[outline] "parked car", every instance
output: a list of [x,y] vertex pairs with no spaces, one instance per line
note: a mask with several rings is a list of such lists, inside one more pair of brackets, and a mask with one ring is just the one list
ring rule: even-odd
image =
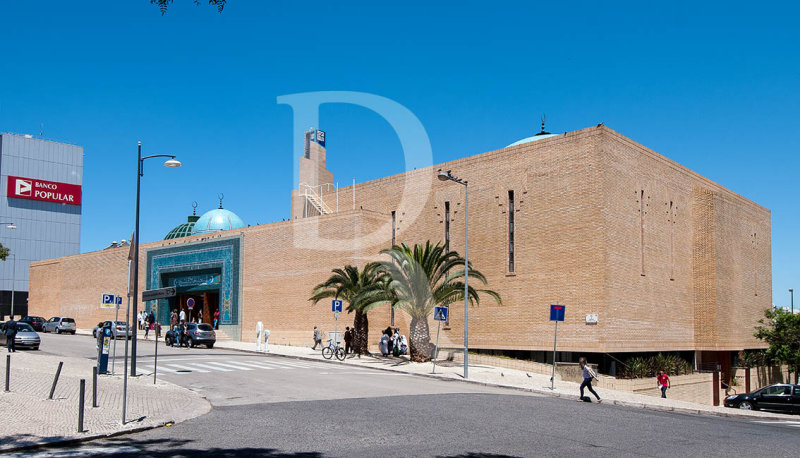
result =
[[[212,326],[210,324],[202,323],[188,323],[187,325],[188,342],[187,342],[190,347],[194,347],[198,345],[205,345],[208,349],[213,348],[216,341],[216,336]],[[176,329],[170,329],[165,335],[165,340],[167,345],[179,344],[179,337]]]
[[75,322],[73,318],[63,317],[53,317],[43,324],[43,332],[53,332],[57,334],[64,333],[69,333],[74,335],[76,331],[76,326]]
[[18,321],[23,322],[29,324],[36,331],[42,331],[45,320],[43,317],[35,316],[25,316]]
[[[38,350],[40,345],[40,337],[28,323],[17,322],[17,333],[14,341],[16,348],[30,348],[34,350]],[[7,346],[7,337],[5,334],[5,329],[6,323],[2,323],[0,326],[0,344]]]
[[132,338],[133,332],[132,330],[128,328],[127,323],[123,321],[107,321],[98,323],[98,325],[94,327],[93,331],[93,335],[96,340],[98,335],[101,331],[101,329],[107,325],[111,327],[112,332],[112,336],[116,339],[121,338],[125,338],[126,334],[129,340]]
[[741,394],[728,396],[724,402],[725,407],[737,408],[748,410],[770,410],[781,411],[789,413],[800,413],[800,385],[782,384],[774,384],[751,393]]

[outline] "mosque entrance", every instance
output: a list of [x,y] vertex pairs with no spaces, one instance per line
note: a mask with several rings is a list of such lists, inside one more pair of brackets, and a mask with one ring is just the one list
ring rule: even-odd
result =
[[175,299],[170,302],[170,314],[174,311],[176,316],[180,316],[181,309],[185,314],[187,322],[204,323],[208,323],[213,325],[214,314],[219,310],[219,289],[214,290],[199,292],[179,292]]

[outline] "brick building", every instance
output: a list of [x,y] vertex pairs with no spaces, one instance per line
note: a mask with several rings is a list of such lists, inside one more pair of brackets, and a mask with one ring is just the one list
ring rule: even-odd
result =
[[[559,326],[559,360],[575,360],[579,354],[593,354],[608,367],[614,356],[640,352],[679,351],[701,364],[729,365],[738,350],[764,347],[753,335],[753,326],[771,304],[771,260],[770,211],[604,126],[600,125],[568,133],[537,135],[498,150],[335,190],[332,175],[325,167],[326,150],[315,134],[306,133],[306,151],[300,165],[300,188],[292,192],[290,221],[182,237],[141,244],[140,281],[147,289],[176,284],[184,296],[159,304],[158,317],[163,323],[185,295],[207,290],[217,294],[205,307],[227,311],[220,329],[233,339],[253,340],[258,320],[271,330],[271,343],[308,345],[311,327],[334,328],[328,304],[313,306],[308,302],[312,287],[328,277],[332,268],[380,259],[379,250],[398,242],[446,241],[453,250],[464,252],[464,186],[434,179],[439,168],[469,181],[470,262],[487,276],[489,287],[501,293],[503,306],[487,300],[469,311],[470,348],[530,352],[539,362],[552,359],[553,326],[549,319],[549,304],[566,304],[566,321]],[[30,313],[75,316],[79,327],[89,328],[114,312],[98,309],[101,292],[125,293],[128,248],[119,248],[31,263]],[[450,322],[442,331],[442,346],[459,347],[463,341],[463,307],[457,303],[451,307]],[[373,334],[393,322],[407,332],[408,318],[387,308],[374,310],[368,315]],[[332,206],[337,194],[356,201],[345,210]]]

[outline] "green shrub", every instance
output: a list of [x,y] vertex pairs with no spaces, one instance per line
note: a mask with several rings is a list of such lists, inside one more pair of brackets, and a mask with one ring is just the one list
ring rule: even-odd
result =
[[668,354],[658,353],[657,355],[645,358],[641,356],[632,357],[625,361],[623,370],[621,372],[622,376],[626,378],[636,378],[655,377],[659,370],[663,370],[670,375],[683,375],[693,373],[692,365],[677,354]]

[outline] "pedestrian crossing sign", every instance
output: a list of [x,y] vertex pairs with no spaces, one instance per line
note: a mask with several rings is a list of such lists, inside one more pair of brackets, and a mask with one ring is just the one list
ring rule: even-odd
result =
[[437,306],[434,310],[434,320],[439,321],[448,321],[448,315],[449,307],[441,307]]

